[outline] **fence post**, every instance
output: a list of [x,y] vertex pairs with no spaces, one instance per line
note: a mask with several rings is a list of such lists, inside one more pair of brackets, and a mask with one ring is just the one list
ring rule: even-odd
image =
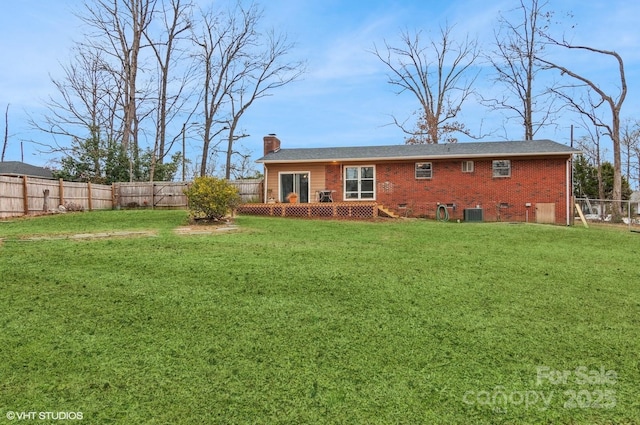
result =
[[111,198],[112,196],[112,209],[116,209],[117,207],[116,184],[114,181],[112,184]]
[[265,184],[264,180],[261,180],[258,185],[259,195],[258,201],[261,203],[265,203],[267,200],[263,197],[265,196],[264,191],[264,184]]
[[188,191],[190,187],[190,183],[188,182],[184,182],[184,187],[182,191],[182,192],[185,196],[185,206],[188,210],[189,208],[189,199],[186,195],[185,191]]
[[23,177],[22,175],[23,183],[23,205],[24,215],[28,215],[29,213],[28,191],[28,179],[26,175],[24,175]]
[[59,180],[59,205],[64,205],[64,181],[61,177]]
[[88,207],[89,211],[92,211],[92,197],[91,182],[87,182],[88,196]]

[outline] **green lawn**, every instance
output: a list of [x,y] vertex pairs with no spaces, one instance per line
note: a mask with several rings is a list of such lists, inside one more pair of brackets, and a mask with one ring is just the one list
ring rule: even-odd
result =
[[[0,222],[0,371],[0,424],[10,412],[82,412],[83,424],[325,424],[640,424],[640,235],[624,231],[531,225],[446,223],[423,221],[344,222],[250,217],[238,217],[239,231],[204,235],[175,235],[171,229],[186,223],[185,211],[106,211]],[[79,240],[63,239],[26,241],[25,236],[154,229],[158,235]]]

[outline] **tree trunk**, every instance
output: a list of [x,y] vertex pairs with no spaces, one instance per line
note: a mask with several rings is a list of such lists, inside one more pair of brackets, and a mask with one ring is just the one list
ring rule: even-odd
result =
[[48,212],[49,210],[49,199],[50,191],[51,190],[47,189],[43,191],[44,198],[43,205],[43,212]]
[[621,171],[622,167],[620,139],[620,124],[619,107],[616,113],[613,114],[613,133],[611,138],[613,142],[614,164],[613,189],[612,198],[613,198],[612,213],[612,221],[617,222],[622,222],[622,210],[621,206],[622,194],[622,184]]

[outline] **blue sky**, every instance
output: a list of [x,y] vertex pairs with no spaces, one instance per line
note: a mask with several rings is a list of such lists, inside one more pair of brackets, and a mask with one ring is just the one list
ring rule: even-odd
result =
[[[439,27],[446,24],[455,25],[456,38],[476,37],[484,47],[489,47],[499,11],[508,11],[518,4],[514,1],[481,2],[474,0],[433,1],[419,0],[370,0],[365,2],[345,0],[263,0],[264,23],[286,33],[297,45],[294,56],[307,61],[307,72],[301,80],[273,92],[273,96],[259,100],[241,122],[242,131],[251,136],[241,140],[243,146],[256,159],[262,155],[262,136],[276,132],[284,147],[402,144],[405,138],[399,129],[389,124],[393,114],[402,120],[418,107],[416,100],[410,94],[396,95],[387,81],[385,66],[370,52],[374,44],[381,46],[386,40],[393,44],[402,30],[421,30],[427,35],[437,35]],[[22,143],[24,161],[43,166],[57,157],[41,153],[43,148],[31,140],[46,144],[52,143],[51,136],[31,130],[27,120],[29,114],[36,119],[43,113],[42,102],[56,92],[49,78],[61,75],[60,63],[68,63],[72,40],[79,37],[79,23],[70,10],[81,6],[81,0],[22,0],[3,3],[0,8],[0,137],[4,137],[4,109],[9,104],[9,149],[5,160],[20,160]],[[577,23],[571,35],[576,43],[617,51],[625,61],[629,90],[622,117],[638,117],[640,90],[640,3],[627,0],[549,0],[550,8],[563,23]],[[515,123],[505,123],[501,114],[490,112],[473,100],[464,106],[460,118],[473,132],[494,132],[484,140],[522,139],[522,129]],[[567,67],[590,77],[613,90],[618,80],[616,64],[610,59],[564,52],[555,58]],[[536,138],[549,138],[568,145],[571,124],[578,124],[575,115],[566,112],[557,128],[539,131]],[[187,156],[193,159],[198,155],[199,143],[194,139],[188,142]],[[481,90],[496,90],[485,77],[477,81]],[[573,19],[559,18],[566,12],[573,12]],[[470,140],[460,136],[460,142]],[[61,145],[68,141],[57,140]]]

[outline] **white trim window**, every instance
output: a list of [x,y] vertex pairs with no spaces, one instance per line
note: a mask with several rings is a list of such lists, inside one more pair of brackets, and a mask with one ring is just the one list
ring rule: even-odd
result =
[[462,172],[465,173],[473,173],[474,171],[474,161],[470,160],[466,160],[468,161],[462,161]]
[[375,199],[375,166],[371,165],[367,166],[344,166],[344,200],[371,200]]
[[431,179],[433,175],[433,168],[431,162],[419,162],[415,164],[415,179]]
[[493,160],[492,165],[493,173],[493,177],[511,177],[511,160]]

